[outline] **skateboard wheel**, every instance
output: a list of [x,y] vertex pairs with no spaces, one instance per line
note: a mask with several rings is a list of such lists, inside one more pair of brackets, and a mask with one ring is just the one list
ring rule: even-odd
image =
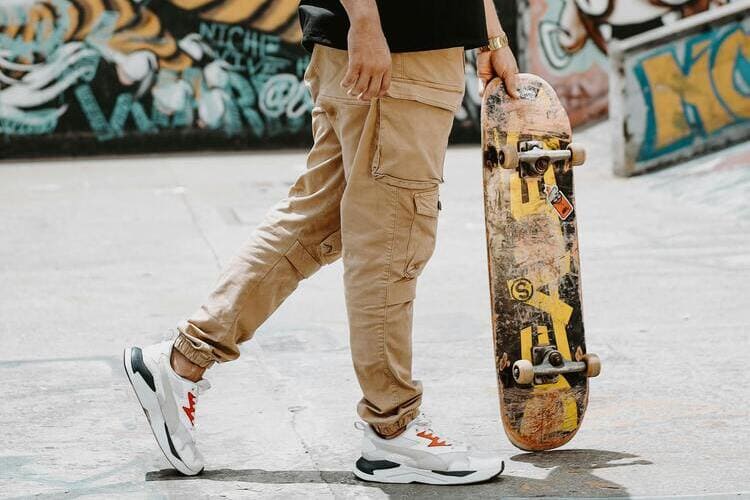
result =
[[570,151],[571,155],[571,164],[574,166],[579,166],[585,164],[587,154],[585,149],[583,147],[573,143],[568,146],[568,150]]
[[523,385],[528,385],[533,383],[534,377],[534,372],[533,365],[530,361],[526,360],[519,360],[514,363],[513,368],[513,375],[514,379],[518,384]]
[[500,148],[499,155],[499,164],[502,168],[509,169],[514,169],[518,167],[519,158],[518,157],[518,152],[514,146],[510,145],[505,145]]
[[587,354],[583,356],[583,360],[586,364],[586,377],[595,377],[599,375],[601,371],[601,362],[599,357],[595,354]]

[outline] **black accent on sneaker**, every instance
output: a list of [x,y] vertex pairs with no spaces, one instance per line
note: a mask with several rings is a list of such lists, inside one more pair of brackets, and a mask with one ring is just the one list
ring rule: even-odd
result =
[[[441,471],[433,470],[432,472],[440,475],[460,477],[465,477],[477,471]],[[501,475],[504,470],[505,465],[503,460],[501,463],[501,468],[497,475]]]
[[164,427],[167,438],[168,444],[171,452],[173,456],[177,458],[178,460],[182,461],[174,446],[168,429],[166,423],[164,423]]
[[153,376],[144,363],[141,349],[137,347],[133,347],[131,350],[131,365],[134,372],[140,374],[143,379],[151,389],[152,391],[156,392]]
[[356,461],[356,466],[358,470],[369,475],[373,475],[376,470],[383,470],[396,468],[400,466],[399,464],[385,460],[374,461],[370,461],[361,457]]
[[460,477],[464,477],[474,473],[478,471],[446,471],[432,470],[433,473],[446,476]]

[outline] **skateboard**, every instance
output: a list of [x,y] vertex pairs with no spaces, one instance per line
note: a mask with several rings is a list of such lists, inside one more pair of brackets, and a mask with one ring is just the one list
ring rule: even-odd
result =
[[516,447],[530,451],[548,450],[561,446],[573,438],[580,426],[588,403],[588,378],[599,375],[601,364],[597,355],[586,353],[582,312],[573,168],[585,162],[585,150],[571,143],[572,135],[569,119],[553,88],[537,75],[523,74],[518,76],[520,99],[511,99],[498,78],[490,82],[484,92],[481,117],[482,130],[484,199],[493,335],[502,422],[507,436]]

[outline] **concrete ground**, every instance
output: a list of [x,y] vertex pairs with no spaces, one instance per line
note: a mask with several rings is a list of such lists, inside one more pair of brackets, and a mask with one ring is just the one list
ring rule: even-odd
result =
[[591,403],[581,432],[567,447],[548,453],[524,453],[509,444],[499,422],[491,338],[478,147],[451,148],[448,155],[438,249],[421,282],[416,308],[415,373],[426,385],[425,411],[450,435],[504,455],[507,466],[503,476],[487,484],[444,489],[422,485],[390,486],[358,482],[348,470],[358,455],[359,433],[353,427],[358,388],[350,363],[340,263],[324,269],[302,286],[243,349],[241,359],[209,371],[213,388],[199,401],[199,439],[208,463],[204,475],[189,479],[176,477],[157,448],[121,370],[121,348],[127,344],[156,342],[204,299],[219,271],[272,203],[281,198],[305,162],[301,152],[0,163],[0,394],[0,496],[176,498],[433,498],[695,496],[750,494],[750,429],[746,361],[750,347],[750,143],[679,167],[627,180],[613,177],[608,152],[609,129],[603,124],[578,132],[578,141],[589,147],[590,160],[577,177],[587,344],[604,361],[603,375],[592,382]]

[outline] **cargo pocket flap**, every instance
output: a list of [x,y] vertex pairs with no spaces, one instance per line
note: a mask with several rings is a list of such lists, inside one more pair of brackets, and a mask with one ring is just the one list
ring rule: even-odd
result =
[[387,305],[394,305],[412,301],[415,297],[416,293],[416,279],[405,279],[389,284],[387,291]]
[[450,86],[423,84],[412,81],[394,80],[392,82],[387,94],[394,98],[411,100],[450,111],[454,114],[458,112],[462,104],[464,96],[464,88],[454,88]]
[[437,191],[429,191],[431,192],[415,193],[414,197],[416,212],[421,215],[432,217],[438,217],[439,213],[438,205],[439,196]]

